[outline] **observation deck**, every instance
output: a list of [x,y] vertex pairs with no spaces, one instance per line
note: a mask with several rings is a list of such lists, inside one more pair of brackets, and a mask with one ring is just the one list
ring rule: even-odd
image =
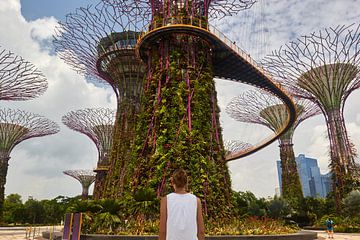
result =
[[95,172],[105,172],[109,171],[110,167],[109,165],[100,165],[102,166],[98,165],[95,169],[92,170]]
[[248,84],[265,90],[277,96],[285,105],[289,114],[286,122],[278,132],[250,148],[236,152],[226,156],[226,160],[229,161],[244,157],[261,149],[268,145],[274,141],[291,127],[296,118],[296,113],[295,106],[291,98],[281,86],[273,80],[269,74],[244,51],[213,26],[209,25],[207,21],[188,17],[175,17],[162,22],[153,22],[149,27],[149,31],[142,34],[138,40],[136,49],[139,56],[146,63],[147,57],[146,52],[148,48],[162,37],[166,35],[175,34],[184,34],[199,37],[205,40],[211,45],[214,73],[215,78],[223,79]]
[[110,34],[106,37],[102,38],[97,46],[98,60],[97,58],[96,67],[100,76],[108,81],[112,84],[116,84],[114,79],[112,79],[110,72],[114,72],[110,69],[113,61],[115,65],[123,66],[120,68],[118,68],[118,75],[120,75],[124,78],[131,78],[131,76],[139,76],[140,79],[145,72],[145,66],[137,59],[135,55],[135,51],[136,39],[138,39],[141,33],[132,31],[125,31],[123,32],[114,32]]

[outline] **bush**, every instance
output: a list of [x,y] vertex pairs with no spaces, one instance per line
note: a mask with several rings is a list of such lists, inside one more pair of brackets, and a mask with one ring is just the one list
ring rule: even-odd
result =
[[284,199],[276,197],[274,199],[269,201],[267,204],[268,214],[271,218],[278,219],[282,218],[283,219],[288,216],[291,212],[291,208],[288,203]]
[[351,192],[350,192],[347,197],[343,200],[344,206],[344,210],[345,216],[356,217],[360,217],[360,191],[356,190],[355,190]]
[[296,225],[289,224],[285,224],[282,220],[276,220],[264,217],[248,217],[244,219],[232,219],[226,222],[222,221],[207,221],[205,225],[206,227],[206,234],[211,235],[258,235],[281,234],[285,234],[294,233],[300,230]]

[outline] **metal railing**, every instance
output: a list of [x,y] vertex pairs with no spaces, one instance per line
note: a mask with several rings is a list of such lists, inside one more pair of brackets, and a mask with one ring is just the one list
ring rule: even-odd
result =
[[196,18],[189,16],[175,16],[175,17],[164,19],[159,20],[155,20],[147,26],[148,31],[144,31],[139,37],[138,41],[147,34],[160,28],[164,28],[172,26],[182,25],[182,26],[186,25],[202,29],[217,37],[220,40],[229,47],[243,59],[264,75],[266,78],[283,91],[284,91],[281,85],[273,80],[271,75],[258,63],[254,59],[250,57],[250,55],[238,46],[237,47],[236,42],[231,40],[227,37],[219,30],[215,27],[209,24],[208,21],[200,18]]

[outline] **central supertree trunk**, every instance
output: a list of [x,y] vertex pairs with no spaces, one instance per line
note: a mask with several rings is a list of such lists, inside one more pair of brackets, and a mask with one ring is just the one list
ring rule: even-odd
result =
[[5,189],[6,179],[8,168],[8,162],[10,158],[8,153],[0,151],[0,223],[2,222],[3,218],[3,206],[5,195]]
[[340,200],[354,187],[353,184],[357,182],[351,177],[355,175],[353,171],[356,171],[354,159],[355,153],[353,146],[349,139],[346,131],[344,118],[341,110],[335,109],[336,110],[329,111],[326,115],[326,120],[330,145],[330,153],[331,159],[330,168],[332,173],[333,183],[333,191],[335,195],[337,209],[340,210],[341,206]]
[[180,168],[187,170],[190,180],[188,189],[202,199],[205,213],[210,217],[222,217],[227,216],[230,202],[231,185],[228,170],[224,158],[224,152],[219,121],[219,111],[213,77],[211,51],[207,42],[195,36],[176,34],[170,34],[160,38],[157,44],[152,44],[148,51],[148,74],[145,89],[143,110],[140,115],[136,144],[137,161],[132,186],[136,189],[151,188],[156,190],[158,196],[164,195],[170,191],[169,178],[175,169]]
[[303,198],[303,194],[301,185],[294,154],[293,145],[290,139],[280,139],[280,154],[282,174],[281,173],[282,183],[282,196],[288,201],[290,205],[296,208],[300,207],[300,203]]

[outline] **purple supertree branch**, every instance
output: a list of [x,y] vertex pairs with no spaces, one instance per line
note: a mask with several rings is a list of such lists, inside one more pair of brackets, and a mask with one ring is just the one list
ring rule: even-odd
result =
[[[359,72],[360,60],[360,24],[356,25],[352,25],[326,29],[317,33],[313,33],[308,36],[304,36],[286,45],[278,50],[274,51],[261,62],[267,70],[277,77],[280,83],[291,90],[295,95],[315,101],[323,102],[323,108],[331,107],[328,102],[330,96],[324,92],[334,91],[340,97],[336,103],[341,109],[345,100],[352,91],[360,87],[360,76]],[[330,74],[336,74],[335,77]]]
[[[91,78],[96,79],[103,83],[103,79],[111,85],[115,91],[119,86],[116,85],[115,80],[99,72],[97,66],[99,58],[99,50],[102,50],[101,40],[107,38],[111,39],[111,34],[129,31],[141,32],[145,25],[144,20],[138,16],[134,16],[120,12],[112,6],[99,3],[95,7],[89,6],[86,8],[79,8],[73,13],[67,15],[65,23],[60,23],[60,27],[57,28],[54,38],[54,43],[56,51],[63,60],[79,73]],[[130,46],[124,46],[114,43],[115,50],[118,49],[128,48]],[[107,58],[111,59],[110,54]]]
[[[286,121],[288,113],[285,106],[278,98],[273,95],[261,90],[249,90],[235,98],[226,106],[226,111],[231,117],[240,122],[253,123],[264,125],[276,133]],[[292,129],[294,129],[304,120],[313,116],[321,113],[320,109],[313,103],[305,99],[294,98],[297,114],[297,119],[293,125]]]
[[330,143],[330,152],[331,158],[330,167],[332,171],[334,180],[333,189],[336,202],[337,211],[341,212],[341,200],[346,194],[345,188],[356,182],[355,177],[357,170],[355,166],[354,157],[356,153],[350,140],[347,133],[343,113],[344,103],[351,92],[360,87],[360,76],[359,72],[360,60],[360,24],[351,24],[353,25],[326,29],[300,38],[296,41],[286,45],[283,49],[275,51],[264,59],[263,65],[296,95],[303,98],[307,98],[317,104],[322,111],[326,120],[328,135]]
[[[226,16],[230,16],[235,15],[239,12],[243,10],[251,8],[256,1],[257,0],[194,0],[190,1],[187,0],[183,1],[175,1],[174,4],[183,8],[185,7],[190,12],[195,10],[193,9],[200,9],[203,5],[205,10],[204,12],[205,16],[208,16],[212,18],[222,18]],[[117,6],[120,11],[131,11],[141,16],[150,21],[151,17],[161,12],[163,13],[169,10],[164,8],[166,0],[102,0],[106,3],[113,6]]]
[[98,150],[100,155],[101,155],[103,151],[107,152],[110,148],[112,143],[113,132],[115,120],[115,111],[110,109],[102,108],[95,109],[88,109],[72,111],[62,117],[62,122],[71,129],[79,132],[84,134],[90,138],[95,144]]
[[229,154],[230,154],[241,151],[245,151],[253,147],[254,146],[249,143],[244,142],[237,140],[228,140],[224,141],[224,148],[228,155]]
[[18,56],[11,52],[4,49],[0,45],[0,100],[26,100],[34,98],[39,96],[45,92],[47,88],[47,82],[45,77],[35,66]]
[[36,114],[34,114],[19,110],[4,109],[0,109],[0,139],[1,151],[10,153],[10,152],[16,145],[25,140],[31,138],[44,136],[57,133],[59,131],[59,127],[56,123],[41,116]]

